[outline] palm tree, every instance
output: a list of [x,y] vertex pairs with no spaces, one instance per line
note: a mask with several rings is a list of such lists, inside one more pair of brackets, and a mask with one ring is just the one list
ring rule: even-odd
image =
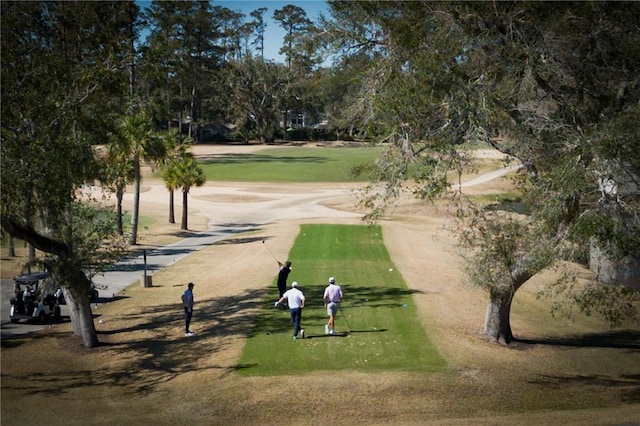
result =
[[124,235],[122,215],[123,216],[122,202],[126,186],[134,181],[134,169],[132,160],[129,158],[125,158],[109,155],[106,161],[106,165],[105,169],[106,173],[106,186],[115,191],[116,197],[116,205],[117,231],[120,236]]
[[178,174],[177,165],[187,153],[188,148],[193,145],[193,141],[190,137],[185,138],[180,135],[176,129],[169,131],[163,138],[165,142],[166,151],[166,155],[162,162],[161,167],[162,175],[165,185],[169,192],[169,223],[175,223],[174,206],[174,191],[180,187],[178,179]]
[[197,164],[195,159],[191,153],[187,153],[182,158],[180,162],[176,163],[176,168],[178,181],[183,193],[183,210],[181,226],[181,230],[188,230],[188,224],[187,215],[188,213],[188,194],[192,186],[202,186],[206,181],[203,170]]
[[174,159],[173,161],[166,163],[162,166],[162,176],[166,187],[169,191],[169,223],[175,223],[174,204],[174,191],[179,188],[178,174],[176,160]]
[[125,159],[129,158],[133,162],[135,190],[134,195],[134,204],[131,221],[131,229],[130,244],[133,245],[137,244],[137,233],[139,212],[141,179],[140,166],[140,161],[151,161],[156,162],[163,158],[166,150],[162,139],[158,137],[154,131],[150,120],[144,112],[124,117],[119,124],[119,137],[115,138],[109,149],[111,154],[120,158]]

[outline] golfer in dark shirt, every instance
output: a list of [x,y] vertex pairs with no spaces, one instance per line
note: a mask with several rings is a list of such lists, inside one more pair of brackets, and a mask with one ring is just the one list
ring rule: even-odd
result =
[[278,261],[278,265],[280,266],[277,283],[279,292],[280,299],[286,291],[287,285],[287,280],[288,276],[291,271],[291,267],[292,263],[289,261],[287,261],[283,264]]

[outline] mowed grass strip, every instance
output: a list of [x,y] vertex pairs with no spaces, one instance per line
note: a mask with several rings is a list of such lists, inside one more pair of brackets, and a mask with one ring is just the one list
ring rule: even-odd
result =
[[351,175],[353,167],[375,160],[382,148],[380,147],[362,146],[364,147],[314,148],[302,147],[268,148],[249,154],[225,154],[212,159],[200,160],[199,165],[203,168],[207,181],[281,182],[363,182],[367,180],[367,176],[362,176],[356,179]]
[[[293,266],[288,282],[297,281],[306,298],[306,305],[302,315],[302,327],[307,335],[305,339],[292,340],[293,330],[288,309],[274,308],[274,302],[279,298],[275,278],[269,290],[269,296],[257,318],[257,322],[245,346],[238,365],[238,373],[249,375],[282,375],[320,370],[388,371],[393,370],[418,371],[439,371],[445,368],[445,362],[433,346],[417,318],[417,310],[410,291],[389,257],[380,228],[363,225],[314,225],[303,225],[290,253]],[[325,335],[324,328],[328,318],[321,297],[331,275],[343,288],[344,300],[336,321],[336,335]]]

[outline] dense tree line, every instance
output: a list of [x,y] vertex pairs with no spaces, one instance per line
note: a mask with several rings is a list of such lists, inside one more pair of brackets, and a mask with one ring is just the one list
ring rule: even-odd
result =
[[286,64],[280,64],[263,58],[266,8],[260,8],[247,15],[205,1],[185,1],[181,2],[153,2],[143,15],[148,36],[139,43],[139,100],[152,114],[157,124],[169,127],[180,126],[180,131],[199,141],[203,139],[202,126],[211,123],[228,125],[233,131],[230,135],[217,135],[217,141],[232,138],[243,140],[258,139],[263,142],[272,141],[278,131],[281,137],[287,138],[282,130],[290,121],[287,115],[304,111],[316,119],[324,113],[324,105],[318,95],[321,87],[312,85],[322,59],[317,27],[300,7],[289,5],[273,11],[273,18],[287,31],[280,52],[286,57]]
[[[411,190],[425,200],[451,194],[451,172],[461,173],[472,165],[466,151],[484,142],[523,165],[517,181],[522,208],[478,205],[459,191],[453,191],[460,241],[468,261],[470,277],[490,293],[485,332],[494,339],[509,342],[513,337],[509,317],[514,294],[532,275],[563,260],[585,262],[596,251],[609,262],[633,266],[640,258],[640,225],[637,216],[640,159],[637,140],[640,93],[640,7],[638,3],[576,2],[549,3],[527,2],[329,1],[331,15],[312,22],[302,8],[291,5],[272,11],[262,7],[246,15],[207,1],[155,1],[143,11],[132,1],[74,2],[2,2],[2,229],[49,255],[44,261],[69,294],[74,330],[88,347],[98,344],[88,302],[88,269],[99,269],[120,256],[126,236],[121,201],[127,184],[136,187],[128,243],[136,245],[142,162],[153,162],[161,169],[170,197],[169,221],[174,223],[173,192],[183,190],[182,229],[187,229],[187,201],[190,188],[205,182],[188,146],[203,139],[206,124],[225,124],[234,131],[230,136],[242,141],[286,139],[291,113],[303,111],[315,122],[328,120],[334,137],[359,137],[388,144],[388,150],[376,163],[361,169],[372,174],[369,196],[362,199],[373,221],[382,215],[393,196],[401,193],[407,178],[416,183]],[[558,301],[560,292],[587,311],[600,309],[615,325],[633,314],[634,307],[623,287],[590,285],[577,291],[566,276],[548,290]],[[268,12],[287,31],[281,48],[284,64],[263,59],[265,16]],[[87,220],[101,210],[99,203],[88,203],[80,189],[95,185],[116,193],[117,207],[114,221]],[[610,282],[623,281],[615,273]],[[333,66],[323,66],[331,55]]]

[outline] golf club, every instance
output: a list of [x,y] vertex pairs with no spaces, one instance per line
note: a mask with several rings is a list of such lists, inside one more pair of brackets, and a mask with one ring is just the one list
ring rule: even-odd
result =
[[339,304],[339,310],[344,320],[347,325],[348,329],[347,331],[349,332],[353,331],[352,330],[345,314],[341,306]]
[[266,244],[265,241],[267,240],[263,240],[262,242],[264,246],[265,247],[266,247],[269,252],[278,263],[280,263],[280,262],[274,254],[269,248]]

